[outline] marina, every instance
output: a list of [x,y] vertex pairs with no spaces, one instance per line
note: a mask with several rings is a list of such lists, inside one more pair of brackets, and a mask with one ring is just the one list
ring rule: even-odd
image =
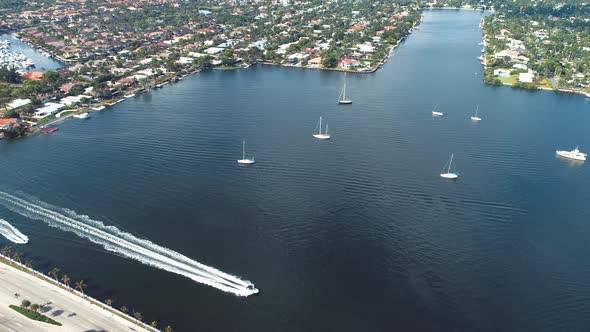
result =
[[17,51],[10,50],[10,40],[0,40],[0,67],[14,68],[17,72],[21,74],[25,73],[29,69],[35,67],[34,62],[21,52]]

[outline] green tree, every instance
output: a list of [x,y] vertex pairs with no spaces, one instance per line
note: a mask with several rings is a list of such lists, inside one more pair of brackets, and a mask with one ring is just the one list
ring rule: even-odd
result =
[[21,301],[21,307],[26,308],[28,308],[31,304],[31,302],[29,300],[25,299]]
[[84,282],[84,280],[81,280],[75,283],[75,288],[79,290],[83,295],[84,293],[84,289],[88,287],[87,286]]
[[322,65],[327,68],[334,68],[337,66],[338,62],[338,58],[333,54],[327,54],[322,60]]
[[61,279],[61,280],[69,289],[71,279],[70,278],[67,274],[64,274]]
[[48,273],[48,274],[53,277],[56,281],[58,281],[60,269],[55,267]]
[[30,306],[30,310],[35,311],[33,312],[37,312],[39,308],[39,304],[31,304]]

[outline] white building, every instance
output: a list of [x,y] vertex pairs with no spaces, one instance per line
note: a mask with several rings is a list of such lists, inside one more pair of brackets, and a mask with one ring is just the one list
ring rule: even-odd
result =
[[16,99],[7,104],[8,109],[12,110],[26,105],[31,103],[31,100],[29,99]]
[[533,73],[529,71],[530,72],[524,73],[520,73],[518,79],[520,82],[527,83],[533,83],[534,75]]

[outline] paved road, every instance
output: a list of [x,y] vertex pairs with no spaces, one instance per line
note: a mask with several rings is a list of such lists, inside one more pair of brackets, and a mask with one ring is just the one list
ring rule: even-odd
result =
[[[0,331],[23,332],[52,331],[74,332],[91,331],[122,331],[127,332],[132,331],[145,332],[149,331],[107,311],[78,296],[31,275],[4,264],[0,262]],[[64,325],[60,327],[31,320],[9,308],[9,304],[18,305],[24,298],[38,304],[51,302],[44,314]],[[16,298],[14,293],[19,293],[20,297]]]

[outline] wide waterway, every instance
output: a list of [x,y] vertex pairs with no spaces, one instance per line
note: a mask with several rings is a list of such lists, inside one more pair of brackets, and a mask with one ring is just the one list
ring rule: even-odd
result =
[[[482,85],[478,23],[483,13],[468,11],[426,11],[422,25],[398,49],[383,69],[372,75],[346,75],[350,107],[335,104],[345,77],[343,73],[264,66],[237,71],[214,71],[186,77],[183,81],[133,98],[84,120],[65,121],[58,132],[0,144],[0,166],[4,174],[0,192],[24,198],[18,207],[12,197],[0,193],[0,216],[29,237],[29,245],[14,245],[46,272],[56,265],[76,280],[85,278],[94,297],[114,297],[116,307],[123,304],[141,311],[145,317],[173,323],[178,331],[580,331],[590,326],[590,203],[590,165],[556,158],[553,151],[579,146],[590,152],[590,101],[584,97]],[[243,298],[110,252],[73,233],[49,227],[46,218],[101,227],[94,219],[178,252],[197,261],[253,282],[261,293]],[[453,182],[441,179],[438,174],[452,152],[462,177]],[[320,115],[326,119],[332,135],[331,141],[316,141],[311,136]],[[253,167],[238,167],[242,138],[257,161]],[[483,121],[474,124],[469,119],[478,103]],[[436,103],[446,116],[432,119],[431,110]]]

